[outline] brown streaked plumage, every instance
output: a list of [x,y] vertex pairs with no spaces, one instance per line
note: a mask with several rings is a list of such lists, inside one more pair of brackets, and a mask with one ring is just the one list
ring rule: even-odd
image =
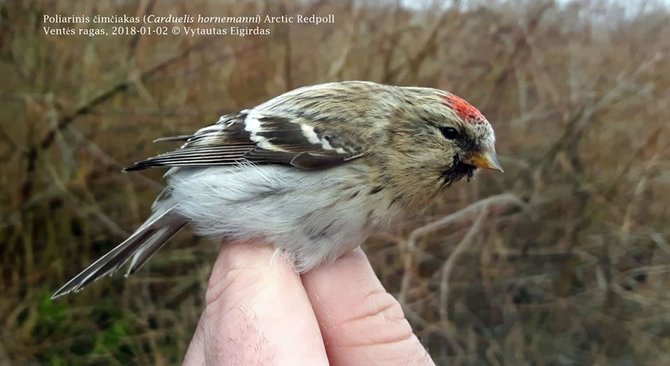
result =
[[370,82],[339,82],[300,88],[286,93],[256,107],[221,117],[218,122],[188,135],[159,139],[159,141],[183,141],[181,148],[135,163],[125,170],[130,171],[159,166],[171,167],[167,174],[168,186],[154,203],[152,216],[129,238],[64,285],[53,297],[79,290],[102,275],[113,271],[131,258],[128,274],[135,271],[187,223],[192,223],[197,232],[203,235],[241,239],[264,239],[293,258],[298,271],[306,271],[321,263],[333,260],[345,252],[358,246],[373,232],[387,227],[407,210],[417,209],[443,189],[465,177],[470,177],[477,168],[501,169],[495,157],[493,129],[482,114],[465,100],[447,92],[429,88],[387,86]]

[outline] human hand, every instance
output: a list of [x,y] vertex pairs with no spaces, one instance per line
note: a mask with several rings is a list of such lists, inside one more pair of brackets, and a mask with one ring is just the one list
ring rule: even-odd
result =
[[250,245],[246,243],[230,243],[223,246],[211,274],[206,295],[206,304],[182,365],[250,365],[263,364],[310,365],[372,365],[376,364],[433,365],[432,360],[412,331],[397,300],[387,293],[375,275],[364,253],[359,248],[333,262],[299,276],[283,258],[273,257],[274,249],[269,246]]

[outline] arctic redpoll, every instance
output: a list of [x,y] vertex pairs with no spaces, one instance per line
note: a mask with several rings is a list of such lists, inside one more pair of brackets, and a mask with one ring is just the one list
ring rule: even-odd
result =
[[281,95],[254,108],[223,116],[214,124],[189,135],[159,139],[159,141],[185,141],[181,148],[136,163],[124,170],[130,171],[159,166],[172,167],[166,172],[167,186],[153,204],[151,217],[127,239],[73,278],[54,294],[53,298],[81,289],[98,278],[113,271],[131,259],[127,274],[133,273],[172,237],[189,222],[200,235],[240,240],[258,239],[271,243],[290,258],[300,273],[337,258],[360,245],[371,233],[387,228],[405,214],[418,209],[445,188],[465,177],[470,178],[478,167],[502,171],[494,151],[494,131],[484,116],[474,107],[457,95],[431,88],[386,86],[370,82],[351,81],[331,83],[299,88]]

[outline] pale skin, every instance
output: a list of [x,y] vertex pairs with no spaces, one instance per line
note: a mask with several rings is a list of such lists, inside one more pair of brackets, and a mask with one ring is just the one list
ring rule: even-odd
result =
[[348,365],[435,365],[414,334],[399,304],[383,287],[375,275],[365,254],[359,249],[345,255],[334,262],[317,268],[301,276],[295,273],[288,262],[274,255],[273,247],[246,243],[229,243],[223,245],[212,271],[206,295],[206,304],[182,365]]

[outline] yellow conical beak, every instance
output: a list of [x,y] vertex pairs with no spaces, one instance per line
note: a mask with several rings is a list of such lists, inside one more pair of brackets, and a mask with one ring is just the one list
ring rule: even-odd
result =
[[502,168],[493,149],[487,149],[473,153],[469,158],[463,160],[464,163],[472,165],[479,168],[495,170],[503,172]]

